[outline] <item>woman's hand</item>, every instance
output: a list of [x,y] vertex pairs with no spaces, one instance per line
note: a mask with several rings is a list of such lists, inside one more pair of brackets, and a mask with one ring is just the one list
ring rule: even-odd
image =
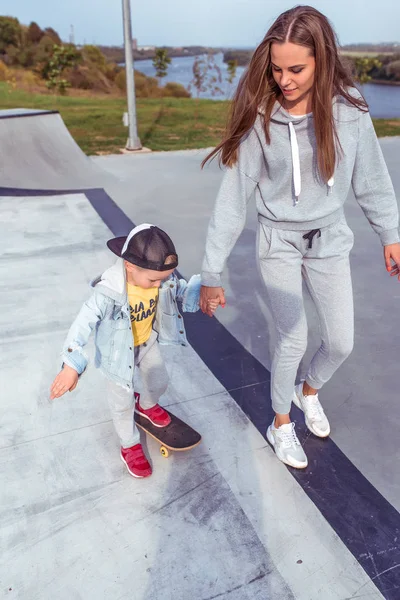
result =
[[215,287],[201,286],[200,297],[200,307],[203,313],[207,314],[208,316],[212,317],[216,309],[219,304],[224,307],[226,303],[224,293],[224,289],[221,287]]
[[75,389],[78,382],[78,374],[76,370],[64,364],[63,368],[57,376],[54,381],[51,387],[50,394],[50,399],[52,400],[60,397],[68,391],[72,391]]
[[400,243],[396,243],[394,244],[388,245],[384,247],[384,256],[386,268],[390,275],[391,276],[397,276],[400,282]]

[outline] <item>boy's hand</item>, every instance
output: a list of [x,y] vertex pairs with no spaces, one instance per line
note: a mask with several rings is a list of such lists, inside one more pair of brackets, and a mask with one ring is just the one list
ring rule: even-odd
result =
[[398,276],[398,280],[400,281],[400,243],[396,243],[384,247],[384,255],[386,268],[390,275],[391,276]]
[[212,299],[208,300],[207,307],[207,314],[211,313],[214,314],[216,310],[220,303],[220,299],[218,298],[214,299]]
[[224,293],[224,289],[221,287],[215,287],[201,286],[200,295],[200,307],[203,313],[207,314],[208,316],[212,317],[216,309],[212,310],[211,306],[209,305],[209,301],[217,301],[217,307],[220,303],[224,307],[226,303]]
[[78,374],[76,370],[72,368],[67,365],[64,365],[62,370],[57,376],[54,381],[51,387],[50,394],[50,399],[52,400],[60,397],[68,391],[72,391],[76,388],[78,381]]

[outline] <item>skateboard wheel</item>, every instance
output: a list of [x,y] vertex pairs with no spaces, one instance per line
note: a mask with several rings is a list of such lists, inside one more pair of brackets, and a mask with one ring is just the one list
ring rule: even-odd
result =
[[161,446],[160,448],[160,452],[163,457],[167,458],[169,457],[169,453],[168,449],[164,446]]

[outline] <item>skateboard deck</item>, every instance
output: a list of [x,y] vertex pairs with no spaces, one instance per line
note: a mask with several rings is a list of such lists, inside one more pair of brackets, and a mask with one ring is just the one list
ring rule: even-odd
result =
[[187,424],[170,412],[166,411],[171,418],[170,424],[165,427],[156,427],[146,418],[135,412],[134,420],[137,426],[161,444],[160,451],[164,457],[168,457],[170,451],[185,451],[195,447],[201,442],[201,435]]

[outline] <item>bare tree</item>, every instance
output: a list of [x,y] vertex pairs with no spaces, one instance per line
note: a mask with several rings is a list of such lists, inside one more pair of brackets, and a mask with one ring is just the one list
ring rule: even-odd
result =
[[192,69],[193,71],[193,77],[188,87],[188,90],[191,94],[194,89],[196,93],[195,121],[197,124],[200,94],[209,92],[213,96],[222,95],[223,91],[220,86],[222,83],[222,75],[220,67],[216,64],[214,54],[210,52],[206,55],[202,56],[197,56],[194,61]]

